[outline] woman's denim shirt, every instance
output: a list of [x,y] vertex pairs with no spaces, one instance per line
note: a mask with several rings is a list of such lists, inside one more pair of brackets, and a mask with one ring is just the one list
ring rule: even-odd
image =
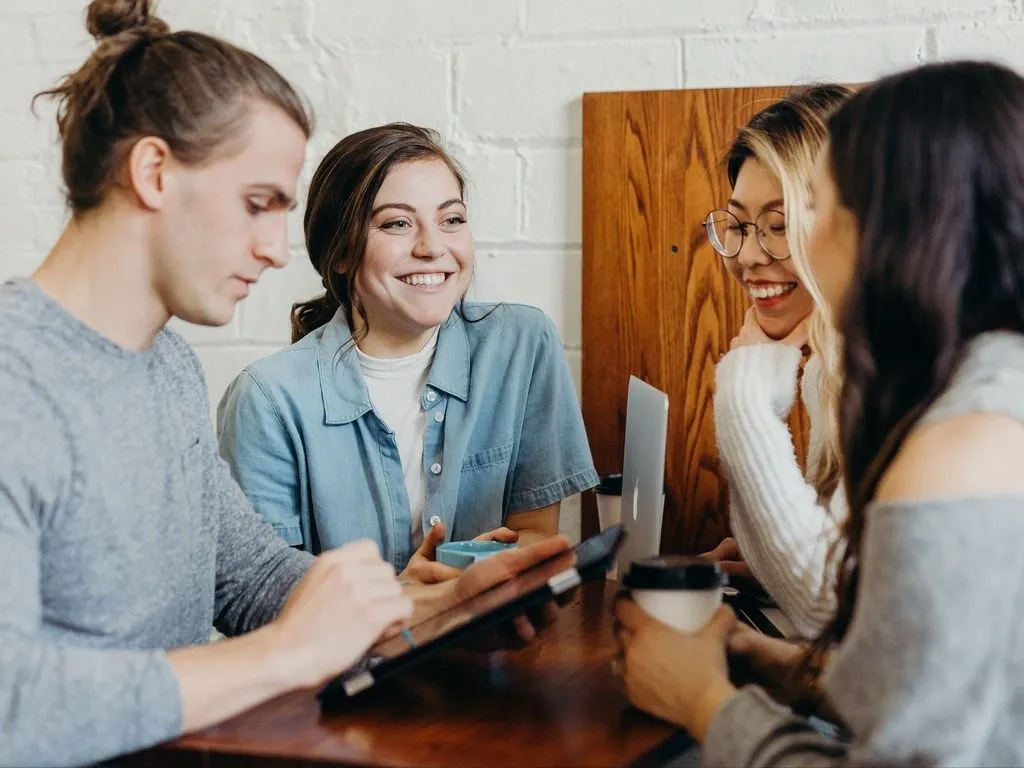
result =
[[[507,515],[548,506],[598,483],[577,398],[558,334],[543,311],[522,305],[468,303],[452,313],[439,332],[436,351],[420,401],[427,415],[423,465],[426,490],[424,535],[437,518],[445,523],[448,540],[467,540],[502,525]],[[344,313],[340,311],[330,322],[296,343],[247,367],[228,388],[217,409],[220,450],[251,503],[287,542],[316,553],[365,537],[377,541],[385,558],[401,571],[412,555],[411,516],[398,450],[393,434],[374,409],[352,345]]]

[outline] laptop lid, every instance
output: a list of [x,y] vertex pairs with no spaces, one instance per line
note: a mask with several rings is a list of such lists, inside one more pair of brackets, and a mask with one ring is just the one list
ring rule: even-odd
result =
[[631,375],[628,388],[621,509],[622,526],[627,536],[617,556],[616,565],[620,577],[626,573],[631,562],[659,554],[661,541],[664,494],[665,463],[668,422],[668,394]]

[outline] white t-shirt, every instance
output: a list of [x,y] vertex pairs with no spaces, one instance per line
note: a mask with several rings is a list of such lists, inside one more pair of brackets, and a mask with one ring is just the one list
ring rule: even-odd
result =
[[423,461],[426,421],[426,415],[421,403],[421,399],[437,344],[437,331],[421,351],[409,356],[398,358],[378,358],[367,355],[357,348],[358,359],[374,408],[394,434],[397,445],[410,507],[412,542],[415,550],[423,541],[422,517],[426,502]]

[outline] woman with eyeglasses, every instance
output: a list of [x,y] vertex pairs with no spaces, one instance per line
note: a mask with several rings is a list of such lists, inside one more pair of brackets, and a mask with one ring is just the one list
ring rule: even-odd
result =
[[[826,561],[837,523],[846,512],[839,482],[834,417],[830,417],[829,392],[836,389],[828,372],[836,370],[837,344],[828,318],[813,310],[816,286],[806,269],[806,242],[810,227],[807,193],[815,158],[827,139],[826,119],[851,93],[839,85],[821,85],[798,90],[756,114],[737,136],[727,155],[727,171],[732,190],[726,208],[709,212],[705,224],[708,238],[729,272],[753,299],[741,330],[716,368],[715,420],[718,449],[729,481],[731,525],[736,539],[728,538],[707,556],[721,560],[728,572],[753,575],[776,601],[798,634],[811,637],[832,615],[834,603]],[[806,475],[798,464],[786,420],[799,392],[812,424]],[[814,337],[815,353],[812,357],[809,335]]]

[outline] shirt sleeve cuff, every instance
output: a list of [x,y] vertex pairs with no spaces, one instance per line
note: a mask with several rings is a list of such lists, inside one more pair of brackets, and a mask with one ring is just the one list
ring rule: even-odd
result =
[[702,766],[709,768],[728,768],[741,765],[752,765],[775,731],[782,727],[801,721],[788,709],[773,701],[765,691],[755,686],[748,686],[732,697],[721,707],[708,728],[702,749]]
[[181,732],[183,724],[183,710],[178,680],[173,667],[166,653],[153,653],[151,664],[147,664],[143,677],[135,687],[137,699],[137,711],[141,713],[139,718],[135,721],[139,729],[132,741],[141,745],[152,745],[177,737]]
[[535,489],[526,490],[514,494],[510,500],[508,515],[543,508],[598,485],[599,479],[596,471],[592,466],[585,469],[577,471],[562,478]]
[[292,523],[275,523],[270,523],[276,534],[282,538],[285,542],[291,546],[304,546],[304,541],[302,531],[299,525]]

